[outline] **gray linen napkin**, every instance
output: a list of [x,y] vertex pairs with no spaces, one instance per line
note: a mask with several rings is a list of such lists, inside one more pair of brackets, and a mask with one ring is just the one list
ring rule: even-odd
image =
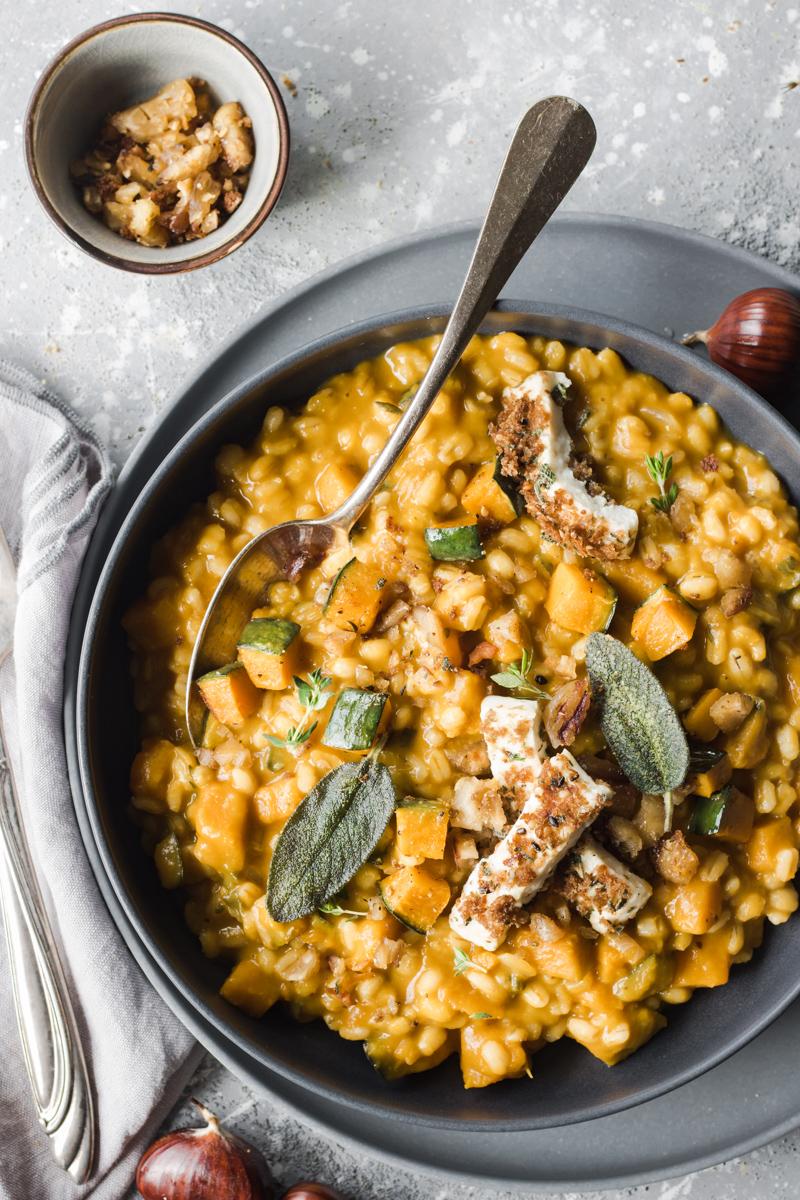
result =
[[71,987],[79,1026],[83,1031],[98,1113],[99,1134],[96,1172],[88,1185],[80,1189],[53,1163],[48,1141],[35,1118],[13,1012],[4,937],[0,934],[0,1195],[3,1200],[69,1200],[90,1195],[98,1200],[120,1200],[132,1183],[137,1158],[175,1100],[197,1059],[197,1046],[147,983],[120,937],[103,902],[84,851],[70,797],[62,732],[62,670],[70,609],[80,564],[100,507],[111,486],[112,474],[105,452],[77,415],[25,372],[0,360],[0,521],[16,561],[18,601],[13,633],[13,655],[0,670],[0,701],[32,851]]

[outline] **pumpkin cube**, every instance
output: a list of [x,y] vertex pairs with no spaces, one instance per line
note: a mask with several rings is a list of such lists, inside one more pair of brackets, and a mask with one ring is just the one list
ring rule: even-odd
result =
[[685,647],[693,636],[698,614],[680,597],[668,587],[662,586],[639,607],[634,615],[631,629],[632,637],[642,645],[651,661],[657,661]]
[[293,621],[282,618],[259,617],[252,620],[245,626],[237,645],[238,656],[254,685],[261,689],[281,691],[289,687],[299,665],[299,637],[300,627]]
[[603,563],[604,576],[627,602],[639,604],[656,591],[664,582],[664,575],[648,567],[640,558]]
[[371,629],[381,608],[386,580],[376,567],[353,558],[342,567],[334,579],[324,609],[325,615],[338,628],[355,632],[363,635]]
[[704,935],[699,941],[677,955],[673,986],[690,988],[722,986],[728,982],[730,967],[730,954],[728,946],[730,938],[730,930],[722,930]]
[[258,962],[252,959],[244,959],[236,965],[220,989],[220,994],[227,1000],[253,1017],[261,1017],[278,1000],[280,987],[278,979],[268,974]]
[[465,511],[484,521],[500,525],[506,525],[514,521],[518,514],[517,497],[513,487],[503,479],[499,469],[499,464],[496,460],[482,464],[466,486],[461,497],[461,503]]
[[411,866],[403,868],[384,879],[380,887],[381,897],[388,911],[410,929],[423,933],[430,929],[450,901],[450,888],[446,880],[434,876],[419,866]]
[[446,807],[433,801],[413,798],[408,798],[396,809],[397,844],[399,853],[405,857],[421,860],[426,858],[435,859],[443,859],[448,829],[448,813]]
[[613,588],[600,576],[593,571],[572,563],[560,562],[556,567],[551,577],[545,607],[552,620],[565,629],[586,635],[607,630],[616,608],[617,596]]
[[699,796],[709,797],[722,788],[729,782],[732,774],[732,765],[726,753],[712,766],[696,775],[691,781],[692,793]]
[[205,705],[222,724],[234,727],[239,726],[259,708],[261,701],[260,691],[253,683],[243,663],[237,661],[226,665],[201,677],[196,682]]
[[720,688],[714,687],[703,693],[683,719],[684,726],[688,733],[699,740],[706,742],[714,741],[719,732],[718,727],[710,715],[710,710],[723,693]]
[[699,935],[707,933],[720,917],[723,904],[722,890],[718,882],[694,878],[688,883],[677,887],[672,899],[665,904],[665,912],[673,928],[678,932]]
[[754,709],[739,727],[727,737],[724,746],[734,769],[750,770],[763,760],[769,749],[769,739],[767,733],[767,712],[763,700],[757,700]]
[[339,508],[352,493],[359,482],[359,478],[356,474],[348,465],[340,463],[334,461],[325,466],[316,479],[315,484],[316,497],[323,512],[328,514]]
[[754,828],[746,847],[747,863],[752,870],[763,875],[777,875],[787,882],[796,873],[798,856],[794,828],[790,819],[785,816],[768,818]]
[[592,948],[590,942],[576,933],[566,933],[563,937],[551,942],[541,942],[526,947],[525,957],[530,959],[541,972],[555,978],[577,983],[585,976],[592,966]]
[[199,787],[196,796],[186,809],[186,816],[196,833],[196,841],[191,849],[196,860],[203,866],[219,874],[236,873],[242,870],[245,864],[245,836],[248,813],[248,797],[225,783],[213,782]]

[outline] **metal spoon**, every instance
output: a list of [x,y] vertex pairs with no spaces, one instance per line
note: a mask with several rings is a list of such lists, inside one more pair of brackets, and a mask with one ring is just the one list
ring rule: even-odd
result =
[[586,165],[596,142],[596,128],[588,112],[576,100],[553,96],[534,105],[521,120],[509,148],[461,290],[428,371],[384,447],[343,506],[322,519],[285,522],[258,535],[241,550],[221,578],[205,614],[193,650],[186,690],[186,723],[192,743],[197,746],[204,710],[192,682],[200,675],[235,659],[237,640],[268,585],[280,579],[295,579],[303,569],[318,564],[338,543],[347,542],[350,531],[398,459],[518,263]]

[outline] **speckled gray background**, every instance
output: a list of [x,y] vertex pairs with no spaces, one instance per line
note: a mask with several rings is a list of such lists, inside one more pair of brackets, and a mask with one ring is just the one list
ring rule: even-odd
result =
[[[198,275],[152,280],[123,275],[92,262],[62,240],[33,202],[21,161],[21,122],[27,98],[41,67],[66,41],[91,23],[140,7],[92,0],[20,0],[3,4],[0,99],[0,349],[48,380],[90,417],[121,464],[156,412],[168,403],[182,378],[267,300],[341,257],[415,229],[478,215],[488,196],[503,147],[518,116],[532,100],[553,91],[573,94],[591,109],[599,129],[598,151],[566,207],[652,217],[728,239],[797,269],[800,255],[800,8],[782,0],[527,0],[404,0],[212,0],[159,5],[214,20],[247,41],[283,82],[295,145],[281,204],[259,236],[230,259]],[[241,1132],[265,1147],[281,1179],[321,1176],[359,1200],[457,1200],[490,1195],[486,1190],[442,1186],[328,1144],[208,1061],[192,1086]],[[799,1134],[728,1165],[677,1181],[612,1195],[665,1200],[760,1200],[797,1195]],[[175,1113],[175,1122],[190,1120],[186,1109]]]

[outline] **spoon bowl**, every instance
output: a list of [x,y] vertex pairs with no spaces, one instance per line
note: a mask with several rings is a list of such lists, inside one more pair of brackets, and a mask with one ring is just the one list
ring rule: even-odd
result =
[[205,711],[194,684],[199,675],[230,662],[235,656],[237,639],[269,585],[281,579],[296,579],[307,566],[318,565],[335,545],[342,543],[385,479],[432,406],[440,390],[518,263],[585,167],[596,143],[596,128],[590,115],[577,101],[564,97],[551,97],[535,104],[521,119],[507,153],[462,287],[426,374],[388,440],[348,499],[328,517],[309,521],[291,521],[265,531],[243,548],[223,574],[203,618],[190,661],[185,698],[185,720],[190,739],[196,749],[201,735]]

